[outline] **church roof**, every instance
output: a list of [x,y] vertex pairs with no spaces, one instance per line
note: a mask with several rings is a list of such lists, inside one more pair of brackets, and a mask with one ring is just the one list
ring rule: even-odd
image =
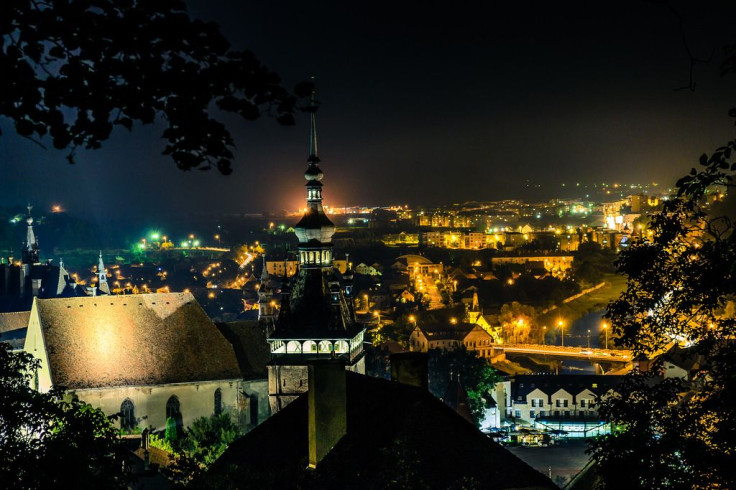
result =
[[29,311],[19,311],[21,312],[0,313],[0,333],[2,333],[18,329],[27,328],[31,312]]
[[525,488],[549,489],[556,488],[551,481],[486,436],[426,390],[378,378],[346,372],[347,433],[313,470],[306,470],[308,445],[307,414],[307,395],[303,395],[230,446],[194,487],[219,488],[241,485],[245,482],[258,482],[259,488],[342,488],[365,489],[384,488],[410,474],[412,483],[418,488],[460,488],[463,481],[474,481],[475,487],[492,489]]
[[47,299],[37,299],[34,308],[38,313],[46,345],[53,384],[75,389],[135,385],[149,385],[240,378],[240,372],[233,348],[218,330],[190,293],[157,294]]
[[268,377],[267,364],[270,359],[270,351],[267,341],[266,327],[260,322],[255,320],[243,320],[217,324],[218,329],[233,346],[240,367],[242,378],[247,379],[263,379]]

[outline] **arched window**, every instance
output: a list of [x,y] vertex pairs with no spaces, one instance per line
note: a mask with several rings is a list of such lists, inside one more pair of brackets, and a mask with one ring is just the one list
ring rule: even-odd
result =
[[317,346],[316,342],[312,341],[305,341],[303,345],[303,353],[313,353],[317,352]]
[[349,352],[349,346],[347,342],[343,340],[340,340],[335,343],[335,352],[338,353],[345,353]]
[[321,353],[330,353],[332,350],[332,343],[329,341],[324,340],[319,343],[318,348],[318,352]]
[[290,341],[287,343],[287,347],[286,349],[287,353],[301,353],[301,344],[297,341]]
[[166,420],[173,418],[176,422],[179,427],[183,426],[183,423],[180,406],[180,403],[176,395],[172,395],[168,400],[166,404]]
[[222,403],[222,390],[219,388],[217,388],[214,393],[214,413],[215,415],[219,415],[221,414],[223,410]]
[[121,414],[120,423],[122,429],[126,429],[130,430],[137,426],[135,415],[135,411],[133,402],[130,399],[126,399],[122,402],[120,410]]

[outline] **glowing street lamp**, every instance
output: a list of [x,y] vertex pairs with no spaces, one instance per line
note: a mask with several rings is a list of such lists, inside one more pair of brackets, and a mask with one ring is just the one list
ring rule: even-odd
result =
[[457,319],[453,317],[453,318],[450,319],[450,323],[453,325],[456,325],[457,323]]
[[373,316],[377,318],[377,327],[380,331],[381,326],[380,311],[374,311],[373,314]]
[[608,324],[604,322],[602,325],[602,327],[605,333],[605,347],[607,351],[608,349]]
[[557,323],[560,329],[561,333],[561,346],[564,347],[564,324],[563,320],[559,319]]
[[547,327],[545,326],[543,326],[543,333],[542,344],[545,345],[546,339],[546,333]]

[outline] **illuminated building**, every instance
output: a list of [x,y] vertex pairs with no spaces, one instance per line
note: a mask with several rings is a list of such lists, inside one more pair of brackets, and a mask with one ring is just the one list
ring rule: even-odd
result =
[[365,369],[363,346],[364,329],[356,322],[349,280],[334,269],[332,236],[335,232],[335,226],[325,214],[322,203],[323,173],[319,166],[316,127],[316,104],[313,99],[310,109],[310,149],[307,169],[304,175],[307,182],[307,210],[294,229],[299,241],[298,250],[299,270],[289,285],[286,281],[282,287],[281,307],[274,331],[268,338],[271,355],[269,366],[269,399],[273,413],[277,412],[308,389],[308,363],[316,359],[330,359],[339,358],[344,361],[347,370],[363,373]]
[[516,375],[510,382],[503,382],[506,399],[505,425],[512,424],[546,430],[562,430],[567,432],[567,437],[590,437],[608,433],[611,425],[602,419],[597,412],[597,404],[604,398],[610,395],[617,385],[623,381],[624,376],[616,375]]
[[102,256],[102,252],[100,250],[99,254],[97,270],[98,281],[97,288],[98,292],[104,294],[110,294],[110,290],[109,285],[107,280],[107,276]]
[[[188,426],[197,418],[218,413],[228,413],[236,422],[244,404],[243,392],[253,393],[251,385],[245,381],[233,348],[189,292],[156,294],[72,298],[34,299],[23,349],[41,362],[33,382],[34,388],[42,392],[60,386],[109,415],[123,412],[122,427],[128,429],[152,426],[158,431],[165,427],[167,418],[171,417],[179,424]],[[261,381],[261,400],[265,408],[265,383]]]
[[50,260],[42,264],[40,258],[40,249],[38,239],[33,228],[34,221],[31,215],[32,206],[28,206],[26,238],[21,251],[21,261],[14,264],[12,258],[5,262],[5,258],[0,258],[0,311],[29,311],[34,297],[46,298],[78,296],[84,296],[88,294],[85,289],[77,285],[75,280],[65,269],[62,261],[58,266],[52,265]]
[[273,291],[270,284],[270,279],[266,265],[266,255],[263,253],[263,264],[260,285],[258,292],[258,319],[268,324],[270,329],[277,316],[277,310],[275,301],[273,298]]

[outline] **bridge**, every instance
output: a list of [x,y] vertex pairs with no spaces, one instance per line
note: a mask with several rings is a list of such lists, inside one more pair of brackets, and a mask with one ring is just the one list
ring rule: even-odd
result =
[[531,354],[546,355],[573,358],[577,358],[595,361],[622,362],[632,362],[631,350],[619,350],[570,346],[559,346],[532,344],[501,344],[499,345],[494,345],[494,350],[508,353]]

